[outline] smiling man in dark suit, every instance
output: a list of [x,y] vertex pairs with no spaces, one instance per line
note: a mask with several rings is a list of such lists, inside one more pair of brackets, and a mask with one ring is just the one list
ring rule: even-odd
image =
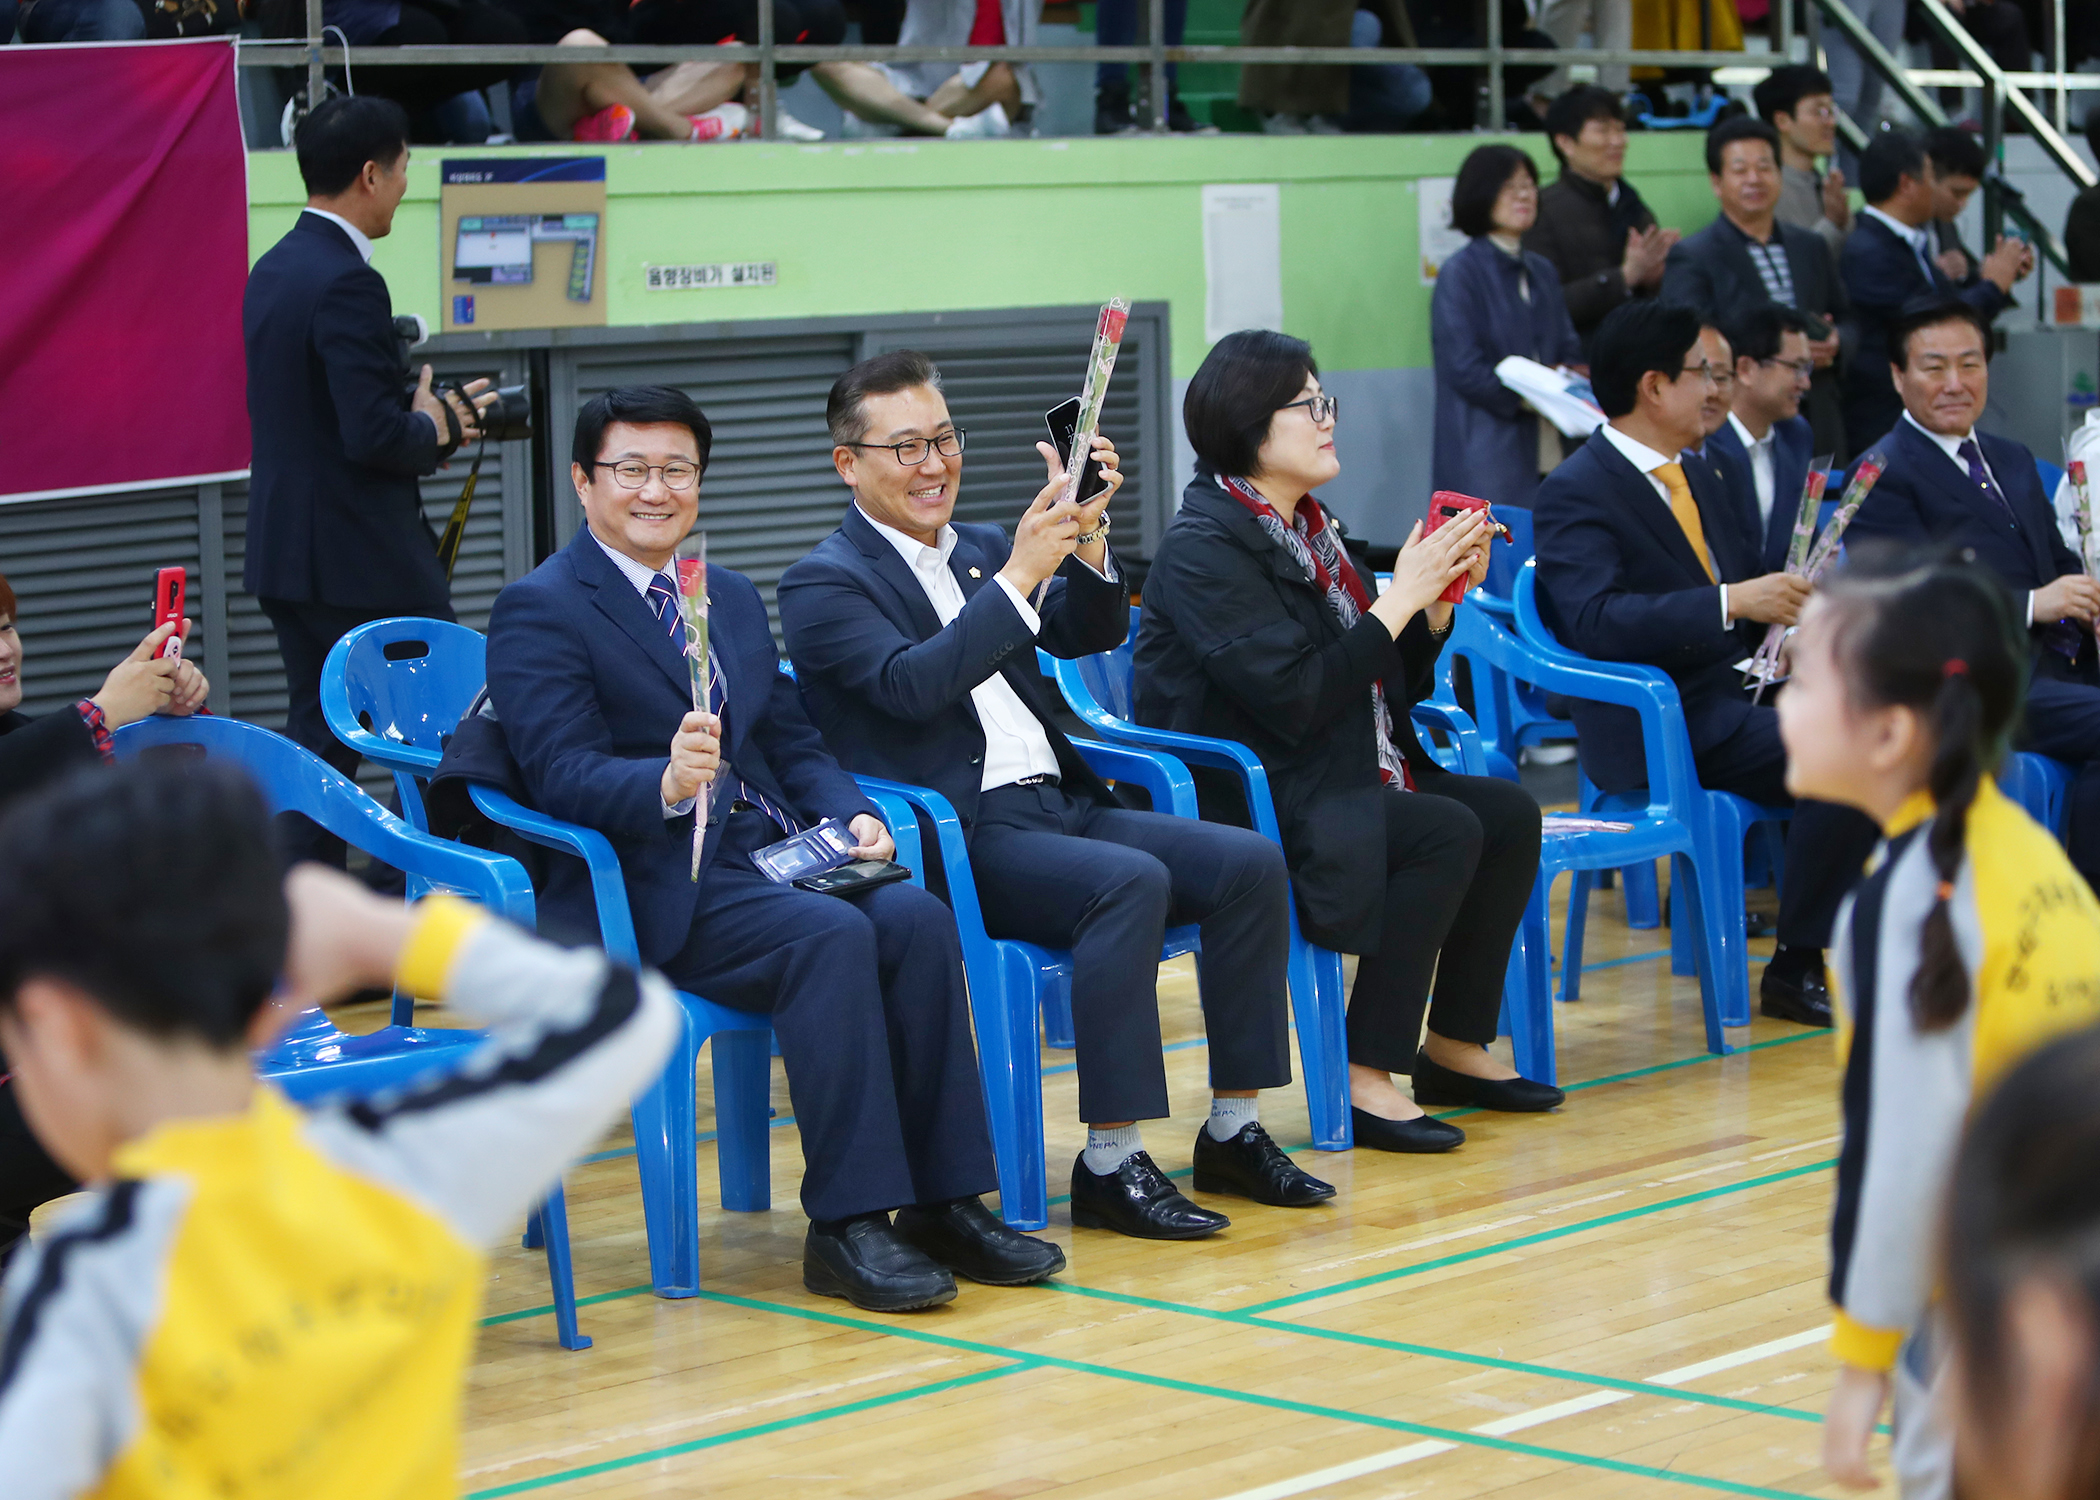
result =
[[1878,446],[1887,459],[1886,471],[1849,526],[1847,538],[1878,537],[1969,549],[2020,597],[2031,638],[2032,673],[2019,745],[2079,767],[2071,799],[2068,853],[2088,881],[2100,888],[2100,667],[2092,627],[2100,612],[2100,587],[2062,540],[2030,452],[2018,442],[1975,430],[1989,393],[1985,316],[1968,300],[1946,297],[1915,303],[1900,315],[1888,333],[1892,380],[1904,413]]
[[[587,523],[565,548],[498,596],[488,636],[488,690],[533,806],[605,833],[618,853],[642,956],[680,987],[732,1008],[771,1015],[804,1148],[805,1286],[874,1311],[903,1311],[953,1298],[952,1271],[992,1285],[1037,1282],[1066,1264],[1057,1247],[1009,1231],[977,1198],[996,1185],[955,924],[938,899],[909,884],[881,885],[849,900],[772,882],[754,866],[751,854],[829,816],[848,822],[862,858],[889,858],[895,847],[875,808],[824,748],[778,658],[762,601],[749,579],[719,566],[709,569],[709,709],[695,710],[670,562],[694,523],[712,432],[701,410],[675,388],[617,388],[586,403],[577,419],[570,476]],[[579,862],[561,859],[543,885],[540,911],[554,931],[595,931],[590,879]],[[691,876],[696,797],[709,790],[701,874]]]
[[1737,505],[1751,554],[1770,572],[1784,569],[1803,488],[1812,460],[1813,434],[1807,421],[1797,413],[1814,375],[1805,320],[1792,309],[1770,302],[1746,314],[1726,331],[1735,364],[1728,419],[1709,438],[1707,451],[1719,460]]
[[1295,1166],[1259,1124],[1257,1091],[1289,1082],[1285,986],[1290,889],[1281,851],[1251,831],[1127,808],[1058,730],[1035,669],[1036,646],[1070,659],[1118,646],[1128,631],[1128,592],[1107,549],[1107,505],[1121,479],[1113,446],[1096,439],[1108,488],[1086,504],[1057,500],[1065,476],[1054,449],[1040,444],[1050,475],[1009,540],[997,525],[952,525],[965,435],[951,419],[933,363],[916,351],[896,351],[859,364],[834,383],[828,409],[836,466],[855,497],[840,528],[785,573],[778,589],[783,630],[814,719],[847,767],[938,789],[954,804],[968,836],[977,892],[990,933],[1073,951],[1071,999],[1087,1145],[1071,1169],[1074,1222],[1146,1238],[1191,1240],[1227,1227],[1230,1220],[1183,1197],[1145,1152],[1137,1122],[1169,1113],[1155,986],[1164,928],[1173,923],[1201,923],[1199,973],[1215,1099],[1194,1146],[1195,1186],[1279,1206],[1305,1206],[1333,1196],[1333,1189]]
[[[1621,306],[1601,325],[1592,348],[1591,385],[1609,421],[1542,483],[1534,513],[1542,610],[1564,642],[1591,657],[1659,666],[1676,681],[1700,783],[1768,805],[1786,805],[1784,751],[1773,706],[1752,703],[1734,663],[1754,653],[1770,623],[1793,624],[1810,590],[1801,579],[1764,569],[1728,496],[1696,465],[1688,470],[1673,457],[1697,440],[1712,377],[1699,346],[1700,317],[1687,307],[1642,301]],[[1838,905],[1879,835],[1872,822],[1851,808],[1799,803],[1788,835],[1776,951],[1760,982],[1766,1015],[1813,1025],[1832,1023],[1821,958]],[[1628,790],[1646,783],[1646,764],[1638,721],[1629,709],[1579,702],[1574,707],[1582,766],[1604,791]]]

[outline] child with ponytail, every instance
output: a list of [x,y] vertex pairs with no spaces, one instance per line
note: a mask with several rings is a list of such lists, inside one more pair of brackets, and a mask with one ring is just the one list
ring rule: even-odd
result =
[[1860,807],[1883,826],[1885,841],[1839,917],[1830,959],[1830,989],[1838,1004],[1844,1131],[1832,1232],[1833,1349],[1842,1365],[1825,1417],[1824,1465],[1841,1484],[1872,1487],[1864,1452],[1894,1387],[1894,1465],[1905,1500],[1952,1494],[1952,1431],[1943,1413],[1944,1340],[1934,1332],[1933,1234],[1967,1113],[2006,1069],[2052,1036],[2100,1018],[2100,904],[2054,838],[1999,792],[1993,779],[2021,711],[2027,651],[2008,594],[1974,562],[1911,552],[1860,555],[1810,602],[1792,647],[1792,679],[1778,702],[1793,794]]

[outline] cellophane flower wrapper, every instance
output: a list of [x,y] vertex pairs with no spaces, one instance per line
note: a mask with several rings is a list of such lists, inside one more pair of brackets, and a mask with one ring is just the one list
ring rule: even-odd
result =
[[[706,712],[709,699],[709,616],[705,536],[698,533],[681,545],[674,563],[678,589],[678,603],[685,634],[685,643],[694,709]],[[709,814],[709,787],[703,783],[695,797],[691,879],[698,881]]]
[[[1098,432],[1106,391],[1117,359],[1131,306],[1128,300],[1117,295],[1101,308],[1080,401],[1080,408],[1059,503],[1075,502],[1093,440]],[[1047,579],[1038,589],[1036,603],[1039,608],[1047,592]]]
[[2071,460],[2065,467],[2071,484],[2073,501],[2072,513],[2079,544],[2080,558],[2089,576],[2100,576],[2100,557],[2096,557],[2096,551],[2093,533],[2091,499],[2086,466],[2082,460]]
[[1825,455],[1813,460],[1805,480],[1802,494],[1797,505],[1797,516],[1790,540],[1785,569],[1788,573],[1799,574],[1814,539],[1817,519],[1826,488],[1829,467],[1835,455]]
[[[1849,524],[1885,469],[1885,457],[1876,449],[1859,460],[1830,522],[1808,552],[1799,569],[1787,569],[1814,582],[1835,557]],[[1751,664],[1750,677],[1757,684],[1753,701],[1760,699],[1763,691],[1778,674],[1778,658],[1788,627],[1775,623],[1768,627],[1767,635]]]

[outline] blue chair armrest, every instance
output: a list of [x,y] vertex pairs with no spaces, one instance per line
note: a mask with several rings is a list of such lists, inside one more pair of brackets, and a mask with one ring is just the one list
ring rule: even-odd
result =
[[617,857],[605,836],[595,830],[567,823],[528,808],[498,789],[484,784],[469,784],[469,796],[478,810],[492,821],[540,845],[577,856],[585,862],[591,878],[600,929],[601,945],[611,958],[638,967],[641,962],[630,909]]
[[[1472,718],[1454,701],[1446,700],[1441,693],[1412,705],[1410,716],[1417,725],[1441,730],[1450,735],[1458,750],[1461,774],[1477,776],[1490,775],[1480,733]],[[1448,691],[1448,684],[1442,684],[1442,690]]]
[[952,805],[942,794],[929,789],[869,776],[859,776],[855,779],[870,797],[882,794],[899,800],[931,823],[946,882],[950,907],[966,942],[984,934],[984,928],[961,822]]
[[1191,818],[1198,817],[1194,783],[1185,765],[1170,755],[1157,751],[1110,745],[1086,739],[1076,739],[1071,742],[1095,773],[1107,779],[1129,782],[1145,789],[1151,798],[1153,810]]
[[325,721],[332,734],[346,746],[356,749],[362,756],[392,771],[427,776],[438,767],[442,753],[383,737],[365,728],[350,713],[350,696],[344,684],[351,641],[347,635],[335,643],[325,660],[320,698]]
[[913,884],[924,885],[923,845],[912,805],[902,798],[869,784],[869,779],[856,777],[862,791],[876,806],[885,824],[889,827],[897,850],[895,861],[913,870]]

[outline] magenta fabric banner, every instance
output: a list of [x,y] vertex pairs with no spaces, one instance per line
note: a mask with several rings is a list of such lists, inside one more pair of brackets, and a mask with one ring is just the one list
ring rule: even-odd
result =
[[0,495],[122,484],[242,470],[250,464],[240,307],[248,267],[245,165],[231,40],[115,44],[0,47],[0,209],[12,227],[0,243]]

